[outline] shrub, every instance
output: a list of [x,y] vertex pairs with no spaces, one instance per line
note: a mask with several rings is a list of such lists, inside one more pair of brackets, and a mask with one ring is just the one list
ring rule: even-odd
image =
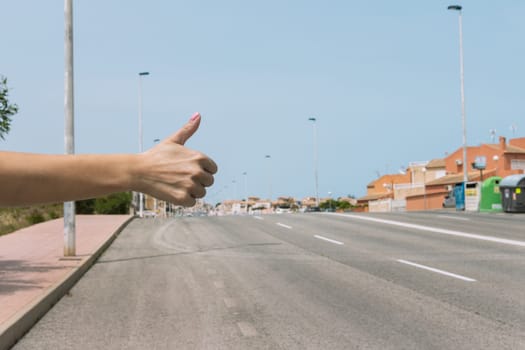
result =
[[27,221],[32,225],[46,221],[44,216],[40,210],[34,209],[29,213],[27,217]]
[[76,202],[75,205],[75,210],[76,214],[94,214],[95,212],[95,204],[96,200],[94,199],[87,199],[85,200],[81,200]]
[[61,216],[57,211],[53,210],[49,210],[47,213],[48,217],[52,220],[60,218]]
[[94,205],[95,212],[98,214],[128,214],[130,209],[131,201],[132,197],[130,192],[120,192],[96,199]]

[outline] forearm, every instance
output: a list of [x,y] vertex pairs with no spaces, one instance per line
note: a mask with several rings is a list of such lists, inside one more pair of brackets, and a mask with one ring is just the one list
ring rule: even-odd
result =
[[132,186],[132,168],[136,155],[45,155],[25,153],[0,152],[0,206],[20,206],[39,203],[59,202],[97,197],[105,194],[130,190]]
[[180,130],[151,149],[141,154],[127,155],[122,154],[94,155],[48,155],[8,152],[0,152],[0,206],[20,206],[34,204],[78,200],[96,197],[112,193],[132,190],[146,193],[162,200],[178,205],[191,206],[195,204],[197,198],[203,198],[206,192],[205,188],[213,184],[213,176],[217,171],[217,166],[213,160],[203,154],[184,147],[185,141],[195,133],[200,123],[200,114],[196,113]]

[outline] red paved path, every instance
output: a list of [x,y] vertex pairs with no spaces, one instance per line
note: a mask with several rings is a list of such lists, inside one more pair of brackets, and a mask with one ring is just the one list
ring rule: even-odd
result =
[[43,296],[74,269],[76,269],[101,247],[131,216],[125,215],[77,215],[76,220],[76,249],[77,257],[73,260],[63,260],[63,249],[64,245],[63,230],[63,218],[35,225],[4,236],[0,236],[0,328],[18,313],[34,301]]

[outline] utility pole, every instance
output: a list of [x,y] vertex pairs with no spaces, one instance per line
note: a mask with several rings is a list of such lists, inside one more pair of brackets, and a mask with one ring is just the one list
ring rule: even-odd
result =
[[[64,137],[66,154],[74,154],[74,87],[73,64],[73,21],[72,0],[65,0],[64,10],[65,24],[65,74],[64,78],[65,88],[64,104],[65,118],[65,133]],[[64,202],[64,256],[76,256],[76,249],[75,201]]]
[[460,82],[461,104],[462,125],[463,133],[462,139],[463,143],[463,174],[464,192],[466,197],[466,185],[468,181],[467,166],[467,153],[466,130],[466,121],[465,102],[464,79],[464,73],[463,50],[463,42],[462,19],[462,6],[456,5],[451,5],[446,9],[458,12],[459,34],[459,48],[460,70]]
[[[142,77],[149,75],[149,72],[139,72],[139,92],[138,101],[139,107],[138,105],[139,111],[139,152],[142,153],[143,151],[143,126],[142,103]],[[139,217],[143,218],[144,202],[144,194],[141,192],[139,192]]]
[[318,182],[318,152],[317,137],[316,118],[312,117],[307,120],[314,122],[313,123],[313,130],[314,152],[314,169],[315,189],[316,207],[319,207],[319,203]]

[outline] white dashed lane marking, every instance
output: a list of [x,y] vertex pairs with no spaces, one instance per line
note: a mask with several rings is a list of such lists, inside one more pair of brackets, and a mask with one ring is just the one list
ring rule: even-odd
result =
[[451,277],[465,281],[470,282],[475,282],[476,280],[471,278],[456,274],[442,270],[419,264],[404,260],[400,259],[396,260],[401,263],[415,267],[433,272]]
[[288,229],[292,229],[292,227],[288,225],[284,224],[278,222],[278,223],[275,224],[277,225],[284,228]]
[[315,238],[329,242],[335,244],[340,245],[344,245],[344,243],[339,241],[328,238],[318,235],[314,235]]

